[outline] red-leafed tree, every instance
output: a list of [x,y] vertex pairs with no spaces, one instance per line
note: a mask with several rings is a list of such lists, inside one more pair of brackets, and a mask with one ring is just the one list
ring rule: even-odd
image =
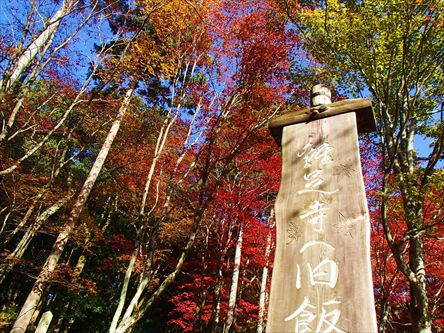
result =
[[201,245],[197,249],[205,254],[190,263],[191,276],[182,278],[176,283],[181,293],[172,298],[173,307],[169,323],[187,331],[204,331],[213,332],[219,330],[229,331],[237,327],[256,329],[259,312],[259,298],[263,269],[271,255],[265,251],[270,226],[269,221],[272,203],[279,181],[280,160],[277,154],[278,150],[265,126],[269,116],[276,112],[290,90],[286,77],[291,58],[290,50],[298,39],[285,28],[285,24],[276,17],[277,9],[270,1],[249,1],[244,3],[221,2],[214,8],[213,21],[223,21],[229,24],[211,26],[213,38],[218,42],[214,52],[218,55],[222,72],[219,79],[224,85],[224,91],[233,97],[226,102],[233,105],[232,112],[226,116],[227,125],[219,130],[216,141],[212,147],[215,156],[228,157],[232,154],[230,163],[232,170],[221,182],[215,194],[205,221],[206,228],[201,233]]

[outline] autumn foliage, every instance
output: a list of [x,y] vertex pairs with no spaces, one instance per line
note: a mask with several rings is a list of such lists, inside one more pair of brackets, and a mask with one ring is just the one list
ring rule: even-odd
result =
[[[48,331],[83,332],[264,332],[266,324],[266,310],[273,259],[274,235],[274,202],[279,188],[281,163],[279,149],[267,129],[269,119],[283,112],[306,107],[308,85],[296,80],[318,70],[322,60],[306,53],[303,37],[294,24],[299,10],[315,11],[319,6],[308,2],[260,0],[230,1],[197,0],[45,1],[36,0],[1,5],[6,17],[0,19],[0,220],[0,330],[11,330],[29,294],[40,294],[26,330],[34,331],[46,310],[55,315]],[[410,250],[398,174],[392,171],[388,178],[389,192],[381,193],[383,157],[378,138],[371,137],[361,141],[363,169],[372,222],[372,265],[378,320],[387,332],[409,331],[411,319],[409,284],[399,268],[385,237],[381,217],[382,197],[389,203],[388,216],[395,243],[404,254]],[[430,313],[436,333],[444,330],[442,220],[443,172],[436,166],[426,190],[418,194],[424,203],[422,213],[427,234],[424,245]],[[35,289],[35,284],[53,250],[55,239],[69,229],[55,269]],[[89,185],[90,174],[119,115],[118,130],[86,198],[83,189]],[[74,217],[76,202],[83,197],[85,203]],[[439,137],[439,128],[430,128],[430,136]],[[343,96],[340,88],[333,94]]]

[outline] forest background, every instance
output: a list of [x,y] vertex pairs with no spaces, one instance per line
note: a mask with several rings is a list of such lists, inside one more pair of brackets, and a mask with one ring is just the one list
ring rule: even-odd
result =
[[[45,311],[54,315],[49,332],[264,332],[274,243],[274,202],[280,182],[280,154],[267,128],[268,121],[280,113],[307,107],[310,87],[320,81],[333,89],[333,101],[351,97],[371,97],[379,131],[361,138],[361,157],[371,218],[371,248],[375,302],[380,332],[444,332],[443,169],[443,119],[444,4],[442,0],[335,1],[255,0],[236,1],[188,0],[105,0],[1,1],[0,6],[0,185],[0,235],[1,331],[32,332]],[[419,140],[428,147],[416,149]]]

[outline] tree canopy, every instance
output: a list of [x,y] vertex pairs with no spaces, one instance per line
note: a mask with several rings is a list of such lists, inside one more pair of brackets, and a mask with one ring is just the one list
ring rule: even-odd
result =
[[[379,132],[361,137],[361,156],[372,223],[372,268],[379,328],[381,332],[439,332],[444,330],[443,219],[443,73],[444,5],[442,1],[329,0],[324,2],[268,0],[229,1],[197,0],[130,1],[66,0],[62,1],[21,0],[0,5],[0,189],[0,330],[34,331],[46,311],[54,314],[48,332],[262,332],[266,329],[267,306],[274,247],[274,203],[279,187],[281,163],[279,150],[266,126],[278,114],[306,107],[310,85],[321,82],[333,88],[333,100],[371,95]],[[417,148],[419,138],[426,142],[429,149]]]

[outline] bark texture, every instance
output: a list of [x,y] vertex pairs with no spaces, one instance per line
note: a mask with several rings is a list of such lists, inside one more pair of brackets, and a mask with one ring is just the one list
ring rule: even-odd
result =
[[132,89],[128,89],[122,104],[102,147],[91,169],[76,201],[71,211],[69,218],[62,228],[48,257],[21,310],[14,324],[11,332],[16,333],[26,332],[34,311],[35,310],[47,284],[50,280],[52,272],[54,271],[58,262],[69,239],[70,235],[94,185],[100,172],[117,133],[123,118],[127,110],[133,91]]

